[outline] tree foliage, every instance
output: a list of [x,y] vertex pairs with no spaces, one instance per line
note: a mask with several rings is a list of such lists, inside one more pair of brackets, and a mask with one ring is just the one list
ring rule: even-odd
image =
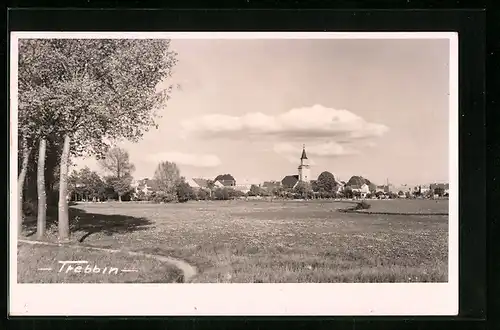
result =
[[301,198],[311,198],[312,196],[312,192],[311,185],[307,183],[303,182],[298,182],[296,186],[294,187],[293,192],[293,193],[297,195]]
[[70,192],[77,194],[89,200],[96,200],[100,201],[106,199],[107,195],[107,191],[106,191],[108,187],[106,183],[95,171],[91,171],[88,167],[84,167],[78,171],[74,170],[69,177],[68,184]]
[[346,184],[346,186],[363,186],[361,185],[366,184],[369,186],[372,184],[369,180],[361,176],[352,176]]
[[442,187],[436,187],[434,190],[434,194],[440,196],[438,197],[443,197],[445,193],[445,189]]
[[248,193],[248,196],[260,196],[264,194],[264,192],[262,188],[254,184],[252,184]]
[[119,197],[120,202],[121,201],[121,197],[131,190],[132,177],[132,173],[135,169],[135,166],[130,161],[128,152],[124,149],[116,147],[109,150],[107,153],[99,162],[103,169],[110,174],[106,179],[107,184],[112,187]]
[[124,139],[136,142],[151,127],[155,126],[161,108],[169,97],[172,87],[164,84],[176,62],[176,54],[169,50],[169,40],[149,39],[22,39],[19,44],[19,92],[20,128],[23,144],[29,146],[32,137],[56,132],[64,142],[61,160],[59,199],[59,215],[60,237],[63,241],[69,238],[67,199],[67,169],[69,155],[94,154],[99,156],[106,152],[113,141]]
[[177,185],[179,184],[181,180],[180,171],[178,167],[175,163],[167,161],[159,163],[155,171],[154,175],[154,179],[157,183],[161,191],[168,193],[175,194]]
[[[171,75],[171,71],[176,62],[176,54],[169,50],[169,40],[131,39],[23,39],[19,45],[19,89],[20,109],[26,109],[24,118],[29,118],[32,128],[73,134],[71,149],[73,154],[105,152],[109,140],[126,138],[135,141],[146,131],[155,124],[164,101],[169,98],[172,87],[161,83]],[[32,113],[37,115],[27,116]]]
[[196,199],[196,195],[191,186],[186,182],[182,179],[176,186],[176,190],[178,201],[182,203],[191,200]]
[[317,191],[327,192],[330,193],[336,191],[337,185],[337,183],[333,174],[327,171],[324,171],[319,175],[317,180],[315,184],[318,190]]

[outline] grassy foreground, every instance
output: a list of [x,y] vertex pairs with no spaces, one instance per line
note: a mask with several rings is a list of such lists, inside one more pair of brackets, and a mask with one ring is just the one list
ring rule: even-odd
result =
[[[33,245],[18,243],[18,283],[165,283],[176,282],[182,279],[182,273],[176,268],[161,262],[151,259],[133,257],[122,253],[112,254],[84,249],[77,249],[61,246]],[[74,261],[82,263],[66,263],[66,261]]]
[[[192,202],[184,204],[147,204],[123,203],[82,204],[72,208],[72,240],[95,246],[131,250],[180,258],[197,267],[199,274],[191,281],[215,283],[342,282],[447,282],[448,217],[427,215],[415,216],[403,215],[341,214],[337,209],[349,207],[346,203],[310,201],[306,202],[280,201],[228,201],[224,202]],[[388,201],[389,205],[401,209],[407,207],[397,201]],[[421,209],[430,206],[413,204],[412,207]],[[420,203],[435,201],[414,201]]]

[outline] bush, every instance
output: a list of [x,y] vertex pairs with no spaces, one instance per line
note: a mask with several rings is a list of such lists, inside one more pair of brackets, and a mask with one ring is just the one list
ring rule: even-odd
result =
[[185,182],[181,182],[177,185],[176,190],[176,192],[177,198],[179,202],[187,202],[188,200],[192,200],[196,198],[196,196],[192,188]]
[[36,215],[38,211],[37,209],[38,205],[36,201],[30,199],[26,199],[23,203],[23,208],[22,206],[23,212],[23,213],[25,216],[29,216]]
[[203,189],[199,189],[196,193],[196,199],[199,200],[206,200],[210,197],[209,196],[208,192]]
[[145,191],[141,191],[141,190],[139,191],[135,194],[134,199],[137,201],[147,201],[148,199],[148,195],[147,197],[145,193],[143,192]]
[[357,210],[369,209],[371,206],[371,204],[370,204],[365,201],[361,201],[361,202],[356,204],[356,206],[352,209]]
[[176,194],[161,192],[156,192],[152,198],[152,201],[156,203],[167,203],[176,202],[178,199]]
[[246,196],[244,195],[246,194],[241,191],[232,189],[229,189],[229,194],[230,198],[238,198]]
[[229,200],[230,196],[229,191],[227,188],[218,188],[214,191],[213,197],[217,200]]

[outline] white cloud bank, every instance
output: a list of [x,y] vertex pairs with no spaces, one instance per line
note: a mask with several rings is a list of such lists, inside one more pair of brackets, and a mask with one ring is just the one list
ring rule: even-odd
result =
[[215,167],[219,166],[221,163],[220,159],[216,155],[206,154],[191,154],[174,151],[172,152],[161,152],[150,156],[148,160],[156,162],[165,161],[174,162],[179,165],[186,165],[196,167],[208,168]]
[[185,121],[181,123],[183,130],[187,133],[200,135],[208,137],[232,137],[253,135],[260,136],[273,136],[291,138],[317,138],[336,137],[340,139],[354,139],[380,136],[387,132],[388,128],[381,124],[368,122],[361,117],[347,110],[340,110],[324,107],[320,105],[315,105],[311,107],[297,108],[275,116],[267,115],[259,112],[249,113],[239,117],[219,114],[211,114]]
[[[296,154],[303,143],[307,143],[307,153],[319,157],[327,157],[358,154],[357,147],[365,147],[375,145],[370,139],[380,137],[388,131],[388,127],[382,124],[368,122],[363,118],[347,110],[341,110],[325,107],[321,105],[315,105],[311,107],[296,108],[284,113],[274,116],[267,115],[260,112],[248,113],[242,116],[233,116],[218,114],[211,114],[188,120],[181,123],[184,136],[194,135],[205,138],[215,138],[246,139],[250,137],[256,139],[265,139],[275,143],[274,151],[280,154],[287,155]],[[300,143],[299,147],[295,144]]]

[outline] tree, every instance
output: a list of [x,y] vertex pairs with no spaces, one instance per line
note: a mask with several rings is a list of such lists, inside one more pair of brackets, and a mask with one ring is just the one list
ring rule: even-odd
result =
[[302,198],[306,199],[310,196],[311,188],[307,183],[303,182],[298,182],[296,186],[294,187],[293,192],[298,195]]
[[110,149],[106,155],[99,162],[102,168],[109,173],[108,182],[114,189],[118,195],[119,202],[123,201],[121,197],[131,189],[132,177],[131,173],[135,170],[135,166],[130,161],[128,152],[124,149],[116,147],[117,148]]
[[327,171],[324,171],[319,175],[317,180],[316,183],[318,191],[322,191],[326,192],[331,193],[335,191],[337,187],[337,183],[333,174]]
[[[169,40],[149,39],[32,39],[20,41],[20,57],[26,54],[25,66],[27,74],[19,94],[35,94],[41,91],[46,91],[45,104],[44,109],[48,109],[49,127],[57,127],[63,143],[60,165],[59,192],[59,237],[62,241],[69,239],[68,205],[67,203],[68,163],[70,155],[93,154],[100,156],[114,140],[125,139],[136,142],[150,127],[157,126],[155,121],[159,116],[158,110],[163,108],[164,103],[169,97],[172,87],[164,84],[176,62],[176,54],[169,51]],[[29,102],[29,97],[23,97]]]
[[208,199],[209,196],[207,192],[203,189],[198,189],[196,193],[196,198],[199,200],[204,200]]
[[442,187],[436,187],[434,190],[434,194],[440,196],[438,197],[443,197],[445,193],[445,189]]
[[191,186],[182,178],[178,184],[177,183],[176,189],[177,197],[179,202],[186,202],[188,201],[196,198],[196,196]]
[[352,188],[350,186],[346,186],[343,192],[344,196],[349,199],[353,198],[354,196],[354,194]]
[[45,234],[46,224],[46,211],[47,205],[45,185],[45,162],[46,146],[46,142],[45,138],[41,138],[39,142],[39,151],[37,167],[37,179],[38,201],[37,224],[37,238],[42,239]]
[[352,176],[346,184],[346,186],[363,186],[361,185],[366,184],[369,186],[372,184],[371,181],[361,176]]
[[39,239],[44,235],[46,219],[46,209],[45,164],[46,142],[47,136],[55,131],[57,128],[49,125],[47,97],[48,97],[48,89],[43,86],[42,80],[37,69],[40,69],[41,63],[33,61],[40,53],[44,51],[43,45],[36,45],[34,41],[27,40],[20,43],[18,63],[18,125],[19,149],[22,155],[20,172],[18,178],[18,231],[20,234],[22,230],[23,210],[23,196],[24,184],[29,164],[28,163],[31,152],[38,139],[37,182],[38,207],[37,218],[37,235]]
[[180,170],[176,164],[172,162],[165,161],[159,163],[155,171],[154,175],[154,179],[157,183],[161,191],[171,194],[175,194],[177,185],[181,182]]
[[69,177],[68,182],[68,189],[71,195],[75,194],[76,200],[78,197],[82,197],[82,199],[93,200],[100,200],[105,199],[106,184],[101,178],[95,171],[91,171],[88,167],[84,167],[78,171],[74,170]]
[[223,188],[216,188],[214,192],[214,198],[217,200],[227,200],[230,198],[230,194],[229,190],[225,187]]
[[260,196],[262,193],[262,189],[256,185],[254,184],[252,184],[248,193],[249,196]]
[[212,198],[213,191],[215,187],[215,181],[211,180],[207,180],[207,187],[209,190],[209,198]]

